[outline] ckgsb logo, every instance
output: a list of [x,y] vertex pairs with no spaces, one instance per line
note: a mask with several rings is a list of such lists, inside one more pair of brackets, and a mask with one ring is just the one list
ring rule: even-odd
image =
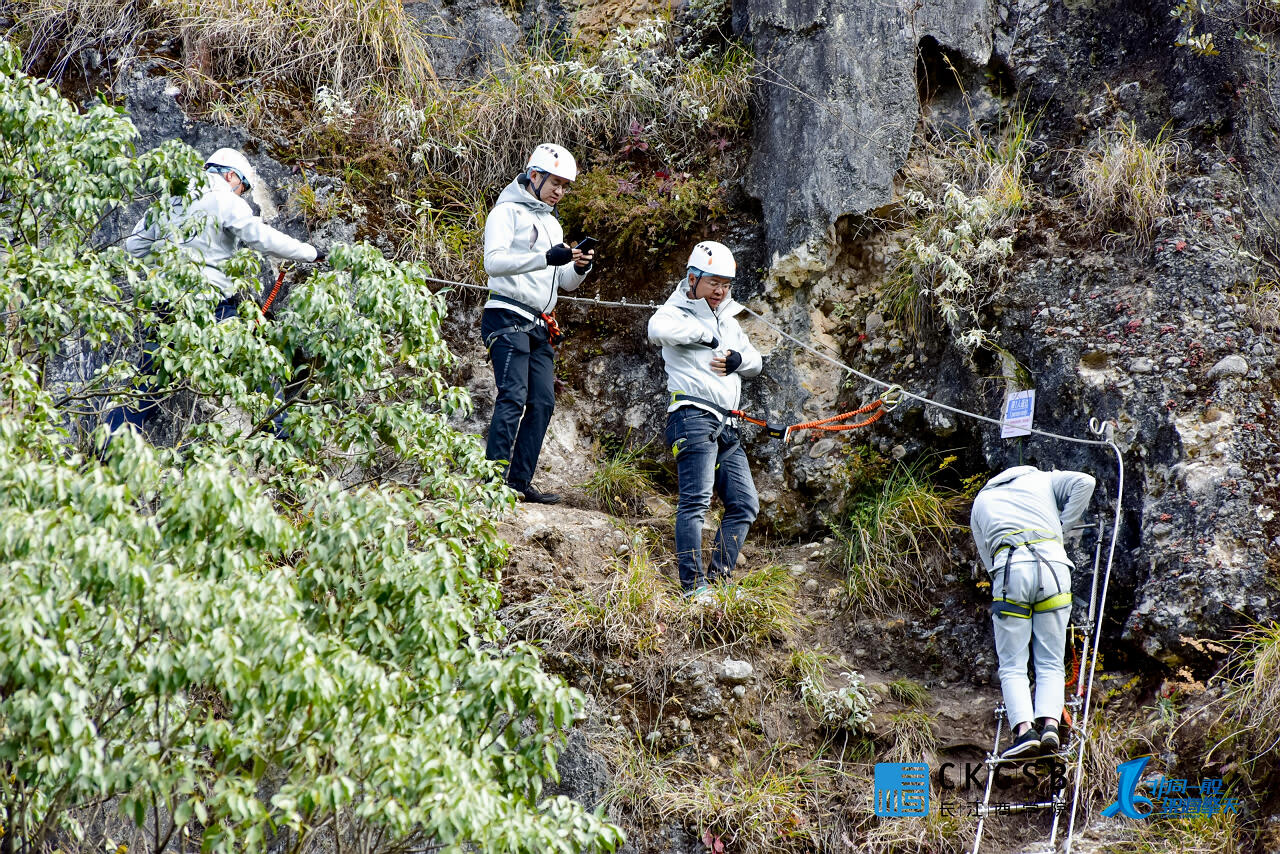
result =
[[926,763],[876,763],[874,770],[874,810],[877,817],[928,816],[929,812],[929,769]]

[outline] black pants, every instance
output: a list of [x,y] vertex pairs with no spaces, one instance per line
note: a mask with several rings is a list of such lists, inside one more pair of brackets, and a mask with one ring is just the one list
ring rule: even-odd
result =
[[510,326],[526,326],[531,322],[512,311],[490,308],[482,313],[481,336],[488,345],[497,388],[497,395],[490,424],[486,449],[487,459],[509,461],[506,479],[513,487],[521,488],[529,485],[535,472],[545,434],[554,409],[554,351],[545,327],[539,326],[527,332],[515,332],[493,337],[494,332]]

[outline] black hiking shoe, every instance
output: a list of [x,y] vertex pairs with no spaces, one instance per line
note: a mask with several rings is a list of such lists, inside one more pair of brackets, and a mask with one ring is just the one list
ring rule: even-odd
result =
[[1000,760],[1006,760],[1037,755],[1041,748],[1041,738],[1033,725],[1015,739],[1014,743],[1000,755]]
[[1058,752],[1061,746],[1058,724],[1054,722],[1047,722],[1040,731],[1041,749],[1042,754],[1053,754]]
[[562,500],[560,494],[540,492],[529,484],[522,487],[512,486],[519,494],[524,501],[537,504],[552,505],[559,503]]

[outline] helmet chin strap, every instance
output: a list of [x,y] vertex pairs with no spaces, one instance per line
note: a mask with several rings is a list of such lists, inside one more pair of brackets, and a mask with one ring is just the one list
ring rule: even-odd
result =
[[[535,196],[538,200],[549,204],[546,200],[542,198],[542,191],[545,184],[549,177],[549,173],[540,171],[542,170],[530,169],[530,176],[529,185],[533,188]],[[534,184],[532,175],[539,172],[543,175],[542,179],[538,183]]]
[[691,299],[698,300],[698,288],[705,274],[699,271],[693,282],[693,286],[691,290]]

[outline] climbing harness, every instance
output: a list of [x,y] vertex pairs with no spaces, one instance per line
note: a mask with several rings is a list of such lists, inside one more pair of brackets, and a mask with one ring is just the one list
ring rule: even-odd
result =
[[[1053,561],[1043,557],[1033,546],[1037,543],[1058,541],[1056,537],[1044,537],[1015,543],[1006,542],[1000,545],[992,555],[993,560],[1002,552],[1006,552],[1005,564],[1002,571],[1002,591],[1000,597],[993,596],[991,609],[994,616],[1002,618],[1010,617],[1024,619],[1031,619],[1034,613],[1041,613],[1068,607],[1072,604],[1072,595],[1069,588],[1064,590]],[[1020,549],[1024,549],[1031,554],[1036,565],[1038,574],[1040,567],[1047,568],[1054,579],[1058,593],[1030,603],[1008,598],[1008,583],[1014,554]]]
[[528,333],[538,328],[546,328],[551,346],[556,346],[563,337],[554,313],[546,313],[516,299],[499,294],[491,292],[490,299],[516,307],[537,318],[522,324],[516,324],[498,329],[489,335],[484,342],[487,351],[491,349],[494,341],[498,338],[513,334]]

